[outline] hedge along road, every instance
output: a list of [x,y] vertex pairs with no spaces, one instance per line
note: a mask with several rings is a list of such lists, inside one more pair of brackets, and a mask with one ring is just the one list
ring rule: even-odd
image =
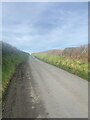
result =
[[38,117],[45,118],[88,118],[88,82],[85,80],[81,79],[81,78],[74,75],[56,67],[43,62],[37,59],[32,56],[30,56],[27,64],[22,66],[21,71],[20,68],[17,72],[17,74],[13,79],[15,80],[12,80],[5,103],[4,108],[3,117],[20,118],[40,118]]

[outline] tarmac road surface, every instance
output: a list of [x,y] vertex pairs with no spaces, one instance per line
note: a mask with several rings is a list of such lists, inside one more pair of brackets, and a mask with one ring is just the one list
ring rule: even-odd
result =
[[43,62],[37,59],[32,56],[30,56],[28,63],[24,65],[18,70],[16,75],[13,79],[9,88],[4,107],[3,117],[21,118],[68,118],[88,118],[88,82],[75,75],[74,75],[56,67]]

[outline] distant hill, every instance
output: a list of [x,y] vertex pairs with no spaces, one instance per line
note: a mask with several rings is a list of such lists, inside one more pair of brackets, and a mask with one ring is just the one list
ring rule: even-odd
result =
[[43,52],[41,53],[46,53],[50,55],[56,55],[61,56],[70,57],[74,59],[75,58],[76,59],[80,59],[87,60],[88,58],[88,45],[82,45],[84,46],[76,47],[72,47],[66,48],[63,50],[58,49],[46,51],[47,52]]
[[65,48],[63,52],[64,57],[65,56],[68,56],[73,58],[77,58],[81,59],[79,58],[87,59],[88,57],[88,45],[82,45],[84,46],[77,47]]
[[48,54],[53,55],[57,55],[61,56],[63,54],[63,50],[55,49],[56,50],[51,50],[47,51]]

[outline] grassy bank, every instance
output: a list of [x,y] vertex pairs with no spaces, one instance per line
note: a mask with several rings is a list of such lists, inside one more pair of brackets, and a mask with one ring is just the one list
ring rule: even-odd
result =
[[21,63],[26,61],[28,57],[28,54],[24,52],[20,51],[13,47],[5,43],[3,43],[2,48],[2,88],[3,94],[7,88],[9,84],[10,80],[14,74],[16,70],[19,65],[20,63],[21,65]]
[[81,60],[73,59],[61,56],[50,55],[43,53],[44,54],[41,53],[39,54],[33,54],[35,57],[41,60],[43,60],[43,61],[56,66],[70,72],[83,78],[87,80],[88,80],[88,63],[85,62]]

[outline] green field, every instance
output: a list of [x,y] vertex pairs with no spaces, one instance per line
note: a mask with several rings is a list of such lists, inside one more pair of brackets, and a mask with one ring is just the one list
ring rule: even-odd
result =
[[42,53],[38,54],[33,54],[35,57],[43,61],[56,66],[57,67],[61,68],[74,74],[83,78],[87,80],[89,80],[88,75],[88,62],[85,62],[81,60],[68,58],[66,57],[61,56],[49,55],[45,53],[42,54]]

